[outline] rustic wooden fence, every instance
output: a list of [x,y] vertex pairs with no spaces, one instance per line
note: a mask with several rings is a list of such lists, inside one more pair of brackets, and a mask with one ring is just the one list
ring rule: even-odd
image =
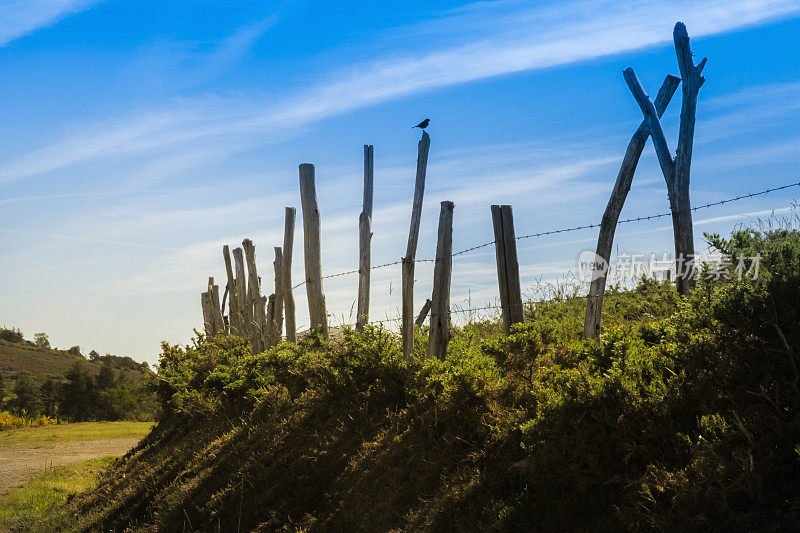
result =
[[[284,338],[293,343],[296,339],[296,323],[293,290],[305,285],[309,310],[310,329],[329,336],[328,313],[322,284],[324,279],[358,273],[357,316],[355,327],[361,330],[370,320],[370,271],[400,264],[402,288],[402,312],[400,329],[404,356],[411,359],[414,349],[414,327],[421,327],[430,313],[429,357],[445,357],[450,336],[451,313],[450,290],[453,258],[493,245],[495,249],[500,305],[466,310],[497,309],[501,311],[504,330],[508,333],[513,325],[524,321],[524,316],[516,244],[519,240],[599,227],[596,256],[602,261],[609,262],[615,229],[617,225],[671,216],[673,223],[676,257],[694,254],[691,215],[693,211],[800,185],[794,183],[695,207],[690,206],[688,187],[698,90],[704,81],[701,75],[706,59],[694,65],[685,26],[680,22],[675,26],[674,41],[681,77],[667,76],[654,102],[645,93],[632,69],[624,71],[624,78],[645,118],[630,141],[601,223],[515,236],[511,205],[491,205],[494,240],[453,253],[452,244],[454,204],[448,200],[441,203],[435,260],[416,258],[431,137],[424,130],[418,146],[417,164],[406,253],[401,260],[372,266],[371,260],[374,172],[374,149],[372,145],[364,145],[364,178],[362,210],[358,220],[359,247],[358,269],[323,276],[321,246],[321,214],[317,199],[314,164],[299,165],[299,182],[303,224],[304,281],[292,286],[291,268],[296,211],[294,207],[285,207],[284,237],[282,246],[274,248],[274,288],[269,296],[262,294],[262,279],[257,270],[255,245],[247,238],[231,253],[227,245],[222,248],[227,280],[222,299],[213,278],[209,279],[207,290],[200,295],[205,331],[209,337],[225,332],[249,339],[254,353],[268,349]],[[651,136],[666,183],[671,212],[618,220],[640,157]],[[586,300],[585,338],[594,338],[600,333],[602,301],[608,272],[595,272]],[[679,86],[683,87],[677,156],[672,159],[659,120]],[[414,266],[421,261],[434,261],[433,292],[417,314],[414,305]],[[684,295],[693,289],[693,281],[677,279],[678,288]]]

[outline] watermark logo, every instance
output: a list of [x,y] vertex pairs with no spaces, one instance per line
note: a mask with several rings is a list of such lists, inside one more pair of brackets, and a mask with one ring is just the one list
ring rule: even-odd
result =
[[578,259],[578,275],[582,282],[591,282],[602,277],[606,276],[609,270],[609,263],[600,256],[593,252],[588,250],[582,252]]
[[616,262],[612,264],[588,249],[580,254],[578,260],[578,277],[585,282],[590,282],[603,277],[612,278],[616,281],[635,281],[644,276],[655,276],[660,274],[668,279],[674,274],[675,279],[704,279],[713,281],[737,279],[758,279],[761,255],[749,256],[739,255],[735,257],[728,254],[719,253],[699,254],[674,258],[665,253],[659,258],[654,254],[618,254]]

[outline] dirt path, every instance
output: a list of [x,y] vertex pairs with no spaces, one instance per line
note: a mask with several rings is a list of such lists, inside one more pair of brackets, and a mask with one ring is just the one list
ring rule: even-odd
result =
[[[121,456],[137,444],[141,437],[126,435],[101,438],[58,440],[49,440],[45,437],[41,440],[30,439],[34,434],[28,433],[24,442],[0,442],[0,495],[21,484],[33,475],[48,468],[74,463],[105,456]],[[30,432],[36,432],[38,428],[30,428]]]

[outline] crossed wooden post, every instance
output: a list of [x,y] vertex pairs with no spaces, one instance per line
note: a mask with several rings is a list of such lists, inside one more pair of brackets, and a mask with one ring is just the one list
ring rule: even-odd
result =
[[[690,172],[698,92],[705,80],[701,75],[707,59],[703,59],[696,66],[693,61],[687,31],[684,23],[678,22],[675,26],[673,35],[682,82],[682,105],[676,158],[672,158],[655,106],[645,92],[632,68],[626,69],[623,74],[626,82],[650,127],[653,142],[660,166],[666,182],[673,222],[676,262],[694,261],[694,246],[691,207],[689,191]],[[683,296],[691,293],[695,285],[694,278],[677,271],[676,280],[678,290]]]
[[[694,261],[694,247],[689,189],[690,171],[698,91],[705,81],[701,74],[706,61],[705,57],[697,66],[693,63],[688,35],[684,23],[678,22],[675,26],[673,36],[681,77],[667,76],[660,89],[654,103],[646,94],[633,70],[629,67],[622,75],[644,115],[644,120],[631,138],[610,198],[603,216],[596,252],[584,326],[584,337],[596,338],[600,332],[602,303],[607,276],[607,272],[616,226],[642,152],[648,137],[652,136],[659,163],[666,182],[673,224],[676,261]],[[663,115],[679,83],[682,83],[682,104],[677,155],[672,159],[659,118]],[[694,289],[695,280],[676,271],[676,282],[679,292],[685,296]]]

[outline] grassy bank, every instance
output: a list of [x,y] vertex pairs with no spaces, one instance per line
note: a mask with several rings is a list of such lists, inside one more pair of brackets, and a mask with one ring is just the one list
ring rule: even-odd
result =
[[185,347],[164,345],[159,372],[163,416],[156,428],[97,487],[72,503],[81,530],[119,530],[156,527],[162,530],[248,530],[359,531],[422,530],[745,530],[792,528],[800,521],[800,396],[797,352],[800,348],[800,233],[780,230],[768,233],[740,232],[728,240],[708,237],[725,254],[762,257],[758,279],[737,280],[731,264],[730,279],[703,279],[692,298],[679,298],[671,284],[646,279],[634,290],[611,289],[604,303],[604,332],[599,342],[580,339],[585,302],[570,299],[527,307],[526,322],[506,337],[491,319],[456,331],[445,359],[426,359],[425,330],[418,333],[415,358],[405,361],[395,335],[375,327],[361,333],[347,331],[334,345],[314,337],[254,355],[240,338],[222,337]]
[[31,531],[53,531],[70,523],[70,518],[66,514],[65,503],[69,497],[94,487],[100,474],[112,464],[115,458],[111,457],[104,457],[67,466],[57,467],[37,475],[24,485],[15,489],[8,494],[0,496],[0,531],[26,530]]

